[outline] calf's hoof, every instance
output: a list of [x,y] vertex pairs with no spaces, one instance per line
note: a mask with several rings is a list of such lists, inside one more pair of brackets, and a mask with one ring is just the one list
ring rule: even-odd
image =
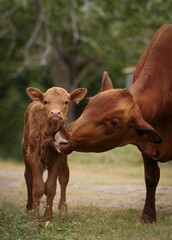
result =
[[59,204],[58,208],[59,212],[59,216],[66,216],[68,213],[68,207],[66,203],[62,203],[64,204]]

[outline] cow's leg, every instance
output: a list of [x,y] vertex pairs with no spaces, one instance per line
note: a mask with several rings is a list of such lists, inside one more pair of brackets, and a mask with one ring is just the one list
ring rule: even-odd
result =
[[59,175],[60,191],[60,198],[58,206],[59,211],[65,211],[67,210],[66,195],[66,191],[67,185],[69,181],[69,169],[67,161],[67,156],[63,156],[63,163],[60,169]]
[[34,161],[33,163],[32,161],[31,167],[33,179],[33,185],[32,190],[33,202],[32,207],[34,211],[34,217],[35,219],[39,219],[39,211],[40,201],[45,192],[45,185],[43,179],[43,170],[37,162],[38,161]]
[[25,162],[25,174],[24,172],[25,179],[27,190],[27,200],[26,209],[28,210],[32,210],[33,200],[32,193],[32,189],[33,181],[32,172],[28,162],[26,160]]
[[141,220],[144,223],[149,222],[151,223],[156,221],[156,215],[155,202],[155,198],[156,188],[158,184],[160,176],[160,172],[158,164],[156,161],[149,157],[143,156],[144,162],[145,176],[146,192],[146,196],[145,205],[142,213]]
[[47,179],[45,183],[45,187],[46,201],[46,209],[44,215],[44,219],[51,222],[53,219],[53,201],[56,194],[57,178],[57,177],[59,173],[59,162],[56,158],[56,162],[48,169],[48,175]]

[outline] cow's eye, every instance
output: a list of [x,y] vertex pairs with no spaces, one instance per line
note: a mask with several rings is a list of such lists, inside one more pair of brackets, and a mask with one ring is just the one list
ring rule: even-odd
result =
[[111,123],[114,127],[118,127],[120,125],[120,121],[117,119],[113,119],[112,118]]
[[69,103],[69,101],[65,101],[65,105],[68,105]]
[[47,100],[44,100],[43,104],[46,105],[48,104]]

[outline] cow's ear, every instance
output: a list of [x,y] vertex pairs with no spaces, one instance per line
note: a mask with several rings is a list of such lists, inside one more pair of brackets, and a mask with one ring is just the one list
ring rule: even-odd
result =
[[36,88],[30,87],[26,89],[26,91],[30,98],[34,101],[39,101],[43,102],[44,97],[42,92],[38,89]]
[[102,87],[102,91],[106,91],[107,90],[113,89],[113,85],[111,79],[109,77],[108,73],[105,71],[103,74]]
[[156,143],[159,144],[163,142],[163,140],[157,131],[155,131],[155,129],[149,124],[142,119],[137,119],[135,123],[136,131],[137,135],[147,141],[152,143]]
[[79,88],[75,89],[72,93],[71,92],[69,96],[70,96],[71,101],[73,101],[77,103],[81,101],[86,95],[87,93],[87,89],[85,88]]

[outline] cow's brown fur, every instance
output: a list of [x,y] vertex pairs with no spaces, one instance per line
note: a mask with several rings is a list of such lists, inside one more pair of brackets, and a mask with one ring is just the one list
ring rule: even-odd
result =
[[[172,133],[172,54],[172,23],[161,27],[155,34],[144,53],[142,55],[137,65],[132,86],[128,89],[113,89],[111,81],[106,72],[104,73],[103,82],[103,91],[92,98],[89,102],[85,110],[77,120],[56,134],[56,137],[63,137],[59,143],[57,139],[56,146],[63,152],[68,153],[74,150],[86,152],[99,152],[106,151],[115,147],[122,146],[129,144],[135,144],[140,150],[144,160],[146,191],[146,199],[141,218],[142,222],[152,222],[156,221],[155,199],[155,194],[160,175],[160,171],[158,166],[158,162],[164,162],[172,160],[172,147],[171,143]],[[68,139],[68,143],[64,142],[64,139]]]
[[[27,204],[26,206],[27,210],[34,210],[34,215],[35,219],[39,219],[39,207],[41,198],[45,193],[47,201],[44,216],[45,220],[52,221],[53,217],[53,200],[56,193],[56,187],[57,177],[58,177],[61,188],[60,200],[58,206],[59,210],[63,210],[66,205],[66,188],[69,178],[69,170],[67,162],[67,157],[65,154],[57,152],[54,146],[54,134],[63,126],[68,111],[69,105],[71,101],[79,102],[86,94],[86,89],[77,89],[70,94],[69,94],[62,88],[54,87],[49,89],[43,94],[39,89],[33,88],[28,88],[27,93],[33,101],[26,109],[24,119],[24,134],[22,144],[25,166],[25,178],[27,189]],[[48,174],[47,179],[44,184],[43,173],[47,168]]]

